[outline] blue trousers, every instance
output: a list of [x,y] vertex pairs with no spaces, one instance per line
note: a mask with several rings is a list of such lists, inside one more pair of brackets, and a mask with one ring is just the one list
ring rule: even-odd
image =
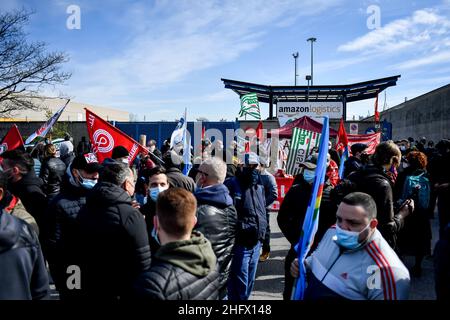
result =
[[249,249],[239,245],[235,245],[233,249],[234,256],[233,256],[228,283],[228,299],[232,301],[237,301],[248,300],[251,294],[254,284],[261,247],[261,242],[259,241],[254,247]]

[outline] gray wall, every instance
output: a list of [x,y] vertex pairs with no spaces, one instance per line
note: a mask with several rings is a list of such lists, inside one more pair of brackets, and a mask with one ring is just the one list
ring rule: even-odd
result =
[[429,140],[436,142],[444,138],[450,138],[450,84],[403,103],[381,113],[381,119],[387,119],[387,121],[392,122],[393,128],[393,140],[411,137],[417,139],[424,136]]

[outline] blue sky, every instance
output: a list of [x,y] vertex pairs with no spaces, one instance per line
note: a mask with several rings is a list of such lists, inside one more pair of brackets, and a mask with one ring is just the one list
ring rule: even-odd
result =
[[[188,121],[202,116],[212,120],[226,119],[234,120],[239,111],[239,99],[235,93],[224,88],[220,77],[270,85],[292,85],[294,70],[293,52],[299,51],[298,68],[298,85],[306,84],[304,78],[310,69],[310,46],[306,39],[313,36],[318,39],[314,46],[314,84],[345,84],[401,74],[397,86],[387,90],[387,106],[391,107],[403,101],[450,83],[450,0],[420,1],[281,0],[277,1],[249,0],[245,1],[181,0],[135,1],[53,0],[1,0],[0,7],[2,11],[25,7],[35,11],[27,29],[30,40],[46,41],[50,49],[66,51],[71,58],[64,68],[74,74],[65,85],[45,92],[50,95],[66,94],[76,101],[125,110],[138,115],[140,120],[175,120],[188,107]],[[348,117],[372,114],[374,102],[374,99],[348,104]],[[69,14],[65,11],[69,5],[79,5],[81,12],[81,30],[68,30],[66,24]],[[378,6],[381,14],[380,28],[369,29],[367,8],[372,5]],[[268,117],[268,105],[261,104],[263,117]],[[383,105],[384,97],[380,97],[380,109]]]

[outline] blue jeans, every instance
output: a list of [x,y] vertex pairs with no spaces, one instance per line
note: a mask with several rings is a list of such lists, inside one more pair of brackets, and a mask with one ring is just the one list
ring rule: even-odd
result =
[[233,256],[228,283],[228,299],[232,301],[248,300],[251,294],[253,288],[260,254],[261,242],[259,241],[254,247],[249,249],[239,245],[235,245],[233,249],[234,256]]

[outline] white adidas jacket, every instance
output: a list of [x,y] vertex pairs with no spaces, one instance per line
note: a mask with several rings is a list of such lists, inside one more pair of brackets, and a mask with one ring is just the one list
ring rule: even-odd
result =
[[326,233],[313,254],[306,259],[306,267],[315,277],[320,282],[338,295],[351,300],[401,300],[408,299],[410,279],[408,270],[382,236],[380,232],[376,229],[369,241],[360,248],[352,251],[341,249],[336,242],[336,227],[331,227]]

